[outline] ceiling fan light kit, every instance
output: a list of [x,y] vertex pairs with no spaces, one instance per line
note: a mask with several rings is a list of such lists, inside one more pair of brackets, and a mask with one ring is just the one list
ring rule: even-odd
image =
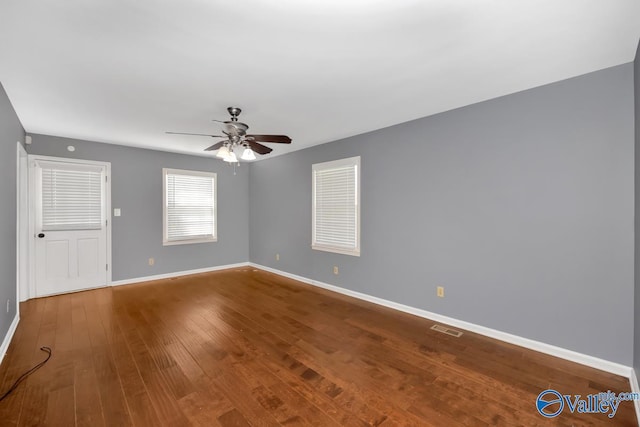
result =
[[234,150],[238,148],[243,150],[240,159],[248,161],[256,159],[255,153],[262,155],[270,153],[272,149],[260,143],[283,143],[287,144],[291,143],[291,138],[285,135],[252,135],[246,133],[249,127],[247,124],[238,121],[238,117],[242,110],[237,107],[228,107],[227,110],[231,116],[230,120],[226,121],[212,120],[223,124],[223,135],[215,135],[194,133],[172,132],[165,132],[168,134],[174,134],[194,136],[204,136],[218,138],[225,138],[224,140],[205,148],[205,151],[213,151],[217,150],[216,157],[220,158],[224,161],[230,163],[237,163],[239,162]]
[[241,157],[241,159],[246,160],[254,160],[257,158],[256,157],[252,149],[246,146]]
[[227,156],[223,158],[223,161],[230,163],[237,163],[238,161],[238,160],[234,152],[232,151],[231,150]]
[[222,146],[218,151],[216,155],[216,157],[223,159],[227,158],[230,154],[229,150],[227,146]]

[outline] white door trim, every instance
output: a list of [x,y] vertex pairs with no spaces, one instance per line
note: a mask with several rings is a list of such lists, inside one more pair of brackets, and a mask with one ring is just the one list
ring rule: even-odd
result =
[[106,162],[67,158],[36,155],[28,155],[29,175],[29,275],[27,295],[27,299],[36,297],[36,286],[35,279],[36,275],[35,266],[35,202],[34,198],[35,194],[35,178],[34,173],[35,169],[33,166],[35,161],[54,161],[87,165],[101,166],[105,167],[105,174],[106,178],[105,189],[105,196],[106,240],[106,261],[108,266],[106,278],[106,286],[111,286],[112,277],[111,227],[112,223],[111,210],[111,162]]
[[17,175],[16,184],[16,281],[16,314],[19,314],[19,302],[25,300],[23,293],[28,287],[28,263],[29,231],[28,226],[29,222],[28,213],[28,155],[23,145],[18,140],[16,155],[16,171]]

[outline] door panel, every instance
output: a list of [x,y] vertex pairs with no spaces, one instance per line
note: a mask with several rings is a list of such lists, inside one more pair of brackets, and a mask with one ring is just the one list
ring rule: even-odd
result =
[[37,252],[41,257],[45,264],[45,268],[44,277],[52,280],[69,277],[69,240],[57,240],[47,239],[42,245],[38,245],[42,250]]
[[102,270],[99,269],[99,264],[102,258],[103,258],[100,253],[100,239],[96,238],[82,238],[77,240],[78,254],[78,276],[83,277],[92,277],[97,275],[104,270],[104,265]]

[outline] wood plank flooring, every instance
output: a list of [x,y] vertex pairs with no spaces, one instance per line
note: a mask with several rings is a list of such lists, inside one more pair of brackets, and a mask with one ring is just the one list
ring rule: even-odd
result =
[[50,346],[54,354],[48,364],[31,376],[0,405],[0,426],[123,426],[276,426],[280,425],[341,426],[637,426],[632,402],[622,402],[613,421],[602,414],[571,414],[566,408],[557,418],[546,419],[537,413],[534,402],[541,391],[551,388],[567,394],[587,395],[609,390],[617,393],[630,390],[627,379],[467,332],[458,339],[429,329],[434,322],[322,290],[250,267],[31,300],[21,305],[21,321],[0,369],[0,394],[22,373],[46,357],[39,347]]

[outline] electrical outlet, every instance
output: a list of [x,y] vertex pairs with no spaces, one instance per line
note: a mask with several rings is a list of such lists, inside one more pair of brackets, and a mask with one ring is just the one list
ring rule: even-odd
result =
[[339,274],[339,270],[338,266],[334,266],[333,269],[333,273],[334,275],[338,275]]
[[278,261],[280,260],[280,256],[279,253],[277,253],[275,258],[277,262]]
[[10,309],[10,299],[7,299],[6,310],[7,313],[9,313]]
[[444,298],[444,287],[442,286],[438,286],[437,289],[437,296],[443,298]]
[[152,266],[156,263],[155,262],[154,258],[149,258],[148,261],[148,265],[150,266]]

